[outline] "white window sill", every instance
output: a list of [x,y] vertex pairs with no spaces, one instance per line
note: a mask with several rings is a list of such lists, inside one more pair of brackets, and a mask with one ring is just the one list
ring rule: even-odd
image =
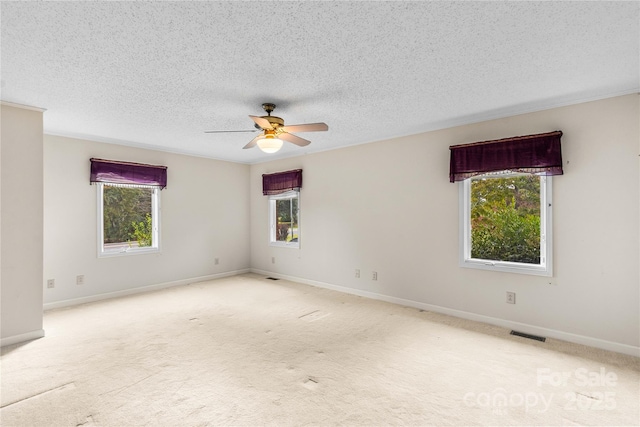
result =
[[282,242],[270,242],[270,246],[275,247],[281,247],[286,248],[299,249],[299,242],[290,243]]
[[531,275],[544,276],[548,277],[552,276],[552,271],[547,266],[528,264],[524,263],[506,262],[472,259],[467,259],[460,263],[461,267],[484,270],[491,271],[506,272],[510,273]]
[[125,256],[136,255],[148,254],[155,253],[160,253],[160,248],[143,248],[145,249],[137,248],[130,248],[123,250],[117,251],[99,252],[98,255],[99,258],[104,258]]

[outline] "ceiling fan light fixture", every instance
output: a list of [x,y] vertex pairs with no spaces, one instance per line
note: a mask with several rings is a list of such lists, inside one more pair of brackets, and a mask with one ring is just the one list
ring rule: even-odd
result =
[[283,145],[283,140],[279,139],[272,134],[266,134],[256,142],[261,151],[266,153],[271,154],[275,153],[280,150]]

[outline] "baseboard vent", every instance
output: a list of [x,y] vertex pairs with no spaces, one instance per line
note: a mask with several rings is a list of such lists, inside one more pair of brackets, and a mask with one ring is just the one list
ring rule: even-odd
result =
[[512,330],[509,334],[538,341],[545,342],[547,337],[543,337],[525,333],[520,332]]
[[267,280],[271,280],[276,281],[281,279],[278,278],[270,277],[266,277]]

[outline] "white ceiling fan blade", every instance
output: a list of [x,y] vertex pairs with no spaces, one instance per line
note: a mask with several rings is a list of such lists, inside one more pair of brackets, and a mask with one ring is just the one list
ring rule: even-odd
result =
[[263,136],[261,135],[259,135],[254,138],[246,145],[242,148],[245,149],[249,149],[254,147],[257,145],[257,141]]
[[289,125],[285,126],[279,128],[285,132],[307,132],[324,131],[328,131],[328,125],[324,123],[310,123],[308,124]]
[[301,147],[309,145],[311,141],[304,139],[292,134],[283,132],[278,135],[278,139],[279,138],[283,140],[294,144]]
[[270,122],[262,117],[249,115],[250,118],[259,126],[264,130],[273,130],[273,128]]

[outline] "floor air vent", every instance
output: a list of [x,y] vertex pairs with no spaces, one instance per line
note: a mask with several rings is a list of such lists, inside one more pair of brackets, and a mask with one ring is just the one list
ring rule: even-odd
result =
[[538,341],[545,342],[547,338],[544,337],[528,334],[512,330],[509,334]]
[[272,277],[266,277],[267,280],[273,280],[275,281],[280,280],[280,279]]

